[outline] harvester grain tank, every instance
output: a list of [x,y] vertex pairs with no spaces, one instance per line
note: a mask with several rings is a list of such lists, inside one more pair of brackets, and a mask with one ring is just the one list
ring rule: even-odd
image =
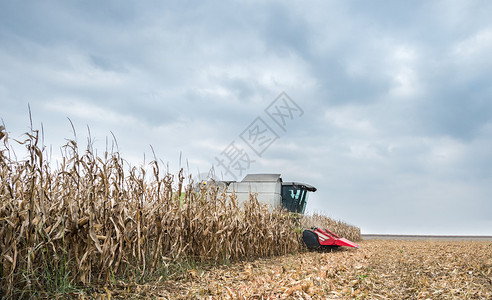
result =
[[[230,194],[235,193],[239,202],[249,201],[250,193],[255,193],[259,202],[267,204],[275,209],[284,208],[290,212],[304,214],[310,192],[315,192],[317,189],[311,185],[299,182],[284,182],[279,174],[249,174],[241,181],[220,181],[215,182],[227,190],[225,192]],[[358,245],[346,239],[339,236],[327,229],[317,228],[311,228],[303,230],[303,239],[306,245],[310,249],[314,249],[338,247],[342,246],[358,248]]]

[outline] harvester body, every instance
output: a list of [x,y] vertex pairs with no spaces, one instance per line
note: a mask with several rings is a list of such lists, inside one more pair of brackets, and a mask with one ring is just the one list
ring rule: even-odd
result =
[[[235,193],[240,204],[249,200],[251,194],[256,194],[258,201],[266,204],[275,209],[283,208],[291,212],[304,214],[308,198],[310,192],[315,192],[316,188],[308,184],[297,182],[284,182],[279,174],[249,174],[241,181],[217,181],[215,182],[229,194]],[[316,228],[304,229],[303,235],[303,239],[306,245],[310,249],[323,249],[343,246],[358,248],[358,245],[346,239],[340,237],[334,233],[327,229]]]
[[315,192],[316,188],[308,184],[297,182],[283,182],[280,174],[248,174],[241,182],[231,181],[219,181],[218,184],[226,188],[226,192],[230,194],[235,193],[240,204],[241,203],[249,200],[250,194],[256,194],[259,202],[264,203],[274,208],[285,208],[289,211],[304,214],[308,198],[309,192]]

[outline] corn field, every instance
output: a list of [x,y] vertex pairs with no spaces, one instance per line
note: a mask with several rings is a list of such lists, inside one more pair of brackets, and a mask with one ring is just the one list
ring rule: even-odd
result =
[[176,176],[162,171],[156,159],[146,166],[129,167],[117,151],[107,151],[101,156],[95,154],[90,142],[82,151],[75,140],[70,140],[61,148],[62,156],[55,166],[46,158],[47,154],[40,142],[39,131],[32,129],[20,143],[26,150],[25,158],[19,159],[12,149],[8,135],[2,125],[0,132],[0,296],[16,298],[28,296],[35,291],[49,295],[65,287],[108,282],[120,278],[134,282],[146,276],[164,272],[171,262],[186,259],[221,262],[298,252],[302,247],[299,232],[299,219],[291,216],[286,211],[272,211],[258,202],[254,196],[242,207],[238,207],[234,196],[227,195],[216,187],[197,188],[184,175],[183,169]]

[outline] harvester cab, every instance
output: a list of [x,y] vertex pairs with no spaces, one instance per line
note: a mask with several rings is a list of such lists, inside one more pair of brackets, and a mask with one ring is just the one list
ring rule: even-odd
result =
[[[233,181],[216,181],[215,183],[225,189],[226,193],[230,194],[235,193],[239,202],[240,203],[248,201],[251,193],[256,194],[258,201],[269,205],[274,209],[278,209],[283,208],[290,212],[304,214],[310,192],[316,192],[316,188],[308,184],[297,182],[284,182],[279,174],[247,174],[243,180],[239,182]],[[311,228],[303,230],[303,240],[309,249],[324,249],[343,246],[358,248],[358,245],[346,239],[340,237],[334,233],[327,229],[315,228]]]
[[281,201],[282,207],[289,211],[304,214],[307,203],[309,192],[315,192],[316,188],[312,186],[305,184],[294,182],[282,182],[281,187]]

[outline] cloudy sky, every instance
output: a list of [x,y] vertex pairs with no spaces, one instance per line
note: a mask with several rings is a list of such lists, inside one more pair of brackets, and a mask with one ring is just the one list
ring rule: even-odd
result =
[[215,174],[227,180],[247,173],[282,173],[284,180],[306,182],[319,188],[310,198],[308,209],[360,226],[363,233],[448,234],[492,234],[492,1],[315,1],[311,2],[265,1],[164,1],[55,1],[1,2],[0,7],[0,117],[12,137],[20,137],[29,127],[28,103],[31,108],[34,127],[44,127],[46,144],[58,149],[73,135],[69,119],[73,122],[80,144],[86,143],[88,126],[97,148],[104,150],[106,137],[115,134],[123,157],[136,166],[152,155],[150,144],[173,173],[184,165],[191,173],[206,172],[215,164]]

